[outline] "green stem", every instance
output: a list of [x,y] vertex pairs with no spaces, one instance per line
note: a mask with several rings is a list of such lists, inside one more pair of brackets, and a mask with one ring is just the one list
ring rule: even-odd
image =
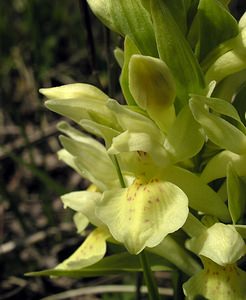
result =
[[118,160],[117,159],[116,155],[113,155],[112,158],[115,165],[118,177],[122,188],[126,188],[126,185],[121,171]]
[[150,300],[158,300],[160,299],[157,286],[151,269],[148,262],[147,256],[144,250],[139,255],[140,260],[142,268],[143,268],[144,277],[146,285],[147,285],[149,297]]

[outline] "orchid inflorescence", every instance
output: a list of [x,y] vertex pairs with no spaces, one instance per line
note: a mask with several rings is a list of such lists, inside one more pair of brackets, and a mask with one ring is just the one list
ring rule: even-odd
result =
[[[61,197],[64,205],[75,211],[74,220],[79,233],[83,233],[88,224],[93,228],[81,246],[68,258],[54,269],[35,273],[40,275],[69,276],[83,277],[118,272],[120,259],[126,264],[122,271],[142,271],[138,256],[145,252],[152,270],[179,270],[187,276],[182,290],[187,299],[195,299],[199,296],[216,300],[246,300],[246,272],[239,266],[246,251],[245,241],[246,235],[245,215],[246,201],[246,129],[245,125],[246,67],[246,14],[237,22],[229,12],[228,1],[218,0],[183,1],[149,0],[88,0],[88,4],[96,16],[109,28],[124,37],[124,49],[115,49],[115,57],[121,68],[120,84],[126,104],[122,105],[94,86],[83,83],[70,84],[58,87],[40,89],[41,94],[47,97],[46,107],[76,123],[76,128],[64,120],[57,125],[62,134],[59,139],[63,147],[58,153],[58,157],[91,183],[87,190],[68,193]],[[108,243],[118,244],[119,252],[105,258]],[[103,144],[92,136],[103,139]]]

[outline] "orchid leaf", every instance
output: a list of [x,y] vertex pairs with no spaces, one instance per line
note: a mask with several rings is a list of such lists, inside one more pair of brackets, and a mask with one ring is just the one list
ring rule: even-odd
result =
[[[129,273],[130,272],[141,272],[142,268],[140,264],[139,257],[135,255],[130,255],[129,253],[123,252],[123,253],[112,255],[104,258],[91,266],[79,269],[69,270],[65,270],[51,269],[37,272],[33,272],[25,275],[32,276],[64,276],[78,278],[95,277],[108,275]],[[149,253],[145,253],[148,255],[150,266],[153,271],[167,271],[172,270],[172,265],[167,263],[166,260],[159,256]]]
[[180,112],[172,127],[170,129],[165,140],[164,145],[165,149],[171,154],[174,162],[176,162],[184,160],[194,156],[200,151],[204,143],[204,135],[201,129],[199,124],[195,121],[193,116],[187,104]]
[[204,85],[202,72],[196,59],[188,43],[183,35],[164,1],[159,0],[151,1],[151,11],[154,27],[158,50],[160,57],[169,67],[174,77],[176,82],[177,96],[182,106],[188,101],[189,93],[202,93]]
[[169,182],[160,181],[156,178],[146,182],[144,178],[137,178],[130,187],[123,189],[106,191],[101,202],[100,202],[96,211],[98,216],[108,227],[113,237],[118,241],[124,244],[128,251],[133,254],[138,254],[146,247],[155,247],[163,240],[166,235],[179,229],[184,223],[188,215],[188,200],[183,191],[173,184]]
[[210,227],[199,236],[187,241],[186,246],[191,250],[197,254],[206,257],[210,259],[214,262],[222,266],[235,263],[238,260],[245,254],[245,243],[240,235],[232,225],[227,225],[220,223],[216,223]]
[[138,49],[131,39],[127,36],[125,37],[124,48],[124,63],[121,74],[120,79],[120,83],[122,91],[128,105],[136,105],[136,103],[133,97],[129,88],[129,62],[133,54],[138,54],[140,53]]
[[179,28],[179,29],[183,34],[185,36],[187,32],[187,2],[189,2],[190,1],[182,0],[165,0],[165,4],[170,12],[172,16]]
[[179,167],[172,166],[163,170],[161,177],[164,180],[169,181],[176,185],[181,189],[182,189],[187,196],[189,200],[189,206],[194,209],[201,212],[215,216],[222,220],[226,222],[230,221],[230,215],[227,207],[217,194],[210,187],[203,183],[203,182],[199,177],[192,173],[187,170],[183,169]]
[[61,199],[63,203],[65,208],[68,207],[78,212],[79,212],[83,213],[93,225],[98,226],[102,226],[102,222],[96,217],[95,212],[96,206],[99,201],[100,201],[102,194],[98,192],[82,191],[75,191],[77,192],[72,192],[61,196]]
[[202,60],[206,57],[207,54],[221,43],[236,36],[238,33],[238,27],[237,22],[224,6],[217,0],[200,0],[198,8],[199,30],[199,59]]
[[244,183],[238,176],[235,170],[232,165],[232,163],[229,163],[227,167],[227,183],[228,201],[228,205],[231,216],[234,224],[242,217],[245,211],[246,203],[246,195],[245,197],[246,188]]
[[216,179],[226,177],[228,163],[232,163],[232,164],[234,168],[237,172],[239,176],[246,176],[246,157],[245,155],[241,155],[241,156],[232,152],[225,150],[214,156],[206,165],[201,175],[201,179],[205,182],[207,183],[212,181]]
[[209,112],[206,108],[204,104],[195,97],[190,100],[190,107],[194,117],[196,121],[200,123],[206,133],[208,137],[211,141],[219,146],[223,149],[227,149],[228,150],[238,154],[242,154],[246,152],[246,135],[234,126],[225,120],[218,116],[214,114]]
[[106,252],[106,240],[110,235],[108,230],[102,228],[98,228],[93,230],[82,244],[71,256],[61,263],[55,268],[58,270],[71,270],[84,268],[97,262],[103,258]]
[[129,87],[132,94],[139,107],[146,111],[164,133],[166,132],[172,124],[175,118],[175,112],[173,104],[175,97],[175,83],[171,73],[168,67],[162,60],[148,56],[138,55],[134,54],[131,58],[129,64]]
[[88,3],[95,15],[107,26],[112,30],[124,36],[128,35],[132,39],[139,49],[143,54],[148,55],[157,56],[156,44],[154,36],[153,28],[150,17],[148,13],[141,3],[141,0],[130,0],[126,2],[125,0],[120,0],[116,1],[112,0],[87,0]]

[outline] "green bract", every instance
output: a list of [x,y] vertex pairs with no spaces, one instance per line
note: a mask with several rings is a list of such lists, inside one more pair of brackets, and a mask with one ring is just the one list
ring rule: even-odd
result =
[[[90,84],[73,84],[39,90],[49,99],[44,104],[51,110],[68,118],[73,122],[59,122],[58,129],[64,134],[59,138],[63,148],[57,156],[92,184],[87,190],[68,193],[61,197],[65,206],[75,211],[74,219],[78,233],[83,234],[88,224],[93,228],[78,249],[66,260],[54,269],[36,273],[42,275],[94,276],[128,271],[143,271],[152,299],[156,300],[158,296],[148,263],[156,270],[180,270],[190,277],[183,285],[183,290],[188,300],[203,297],[214,300],[243,300],[246,296],[246,276],[241,264],[241,259],[245,255],[246,161],[245,81],[246,67],[246,14],[238,23],[230,13],[228,7],[230,1],[208,0],[133,0],[129,1],[97,0],[87,0],[89,6],[104,24],[124,38],[123,49],[117,47],[114,53],[121,70],[120,84],[125,103],[121,104]],[[117,254],[105,258],[107,244],[117,244]],[[76,122],[76,130],[71,123]],[[180,281],[188,278],[180,276]],[[120,260],[126,264],[123,268]]]

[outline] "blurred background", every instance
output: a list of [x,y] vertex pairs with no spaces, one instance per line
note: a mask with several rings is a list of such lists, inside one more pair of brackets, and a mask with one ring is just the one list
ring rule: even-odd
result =
[[[36,278],[25,277],[23,273],[53,267],[65,258],[79,246],[83,238],[77,235],[72,220],[71,212],[63,209],[59,196],[67,192],[85,188],[88,184],[56,158],[56,153],[60,148],[57,136],[56,124],[60,117],[44,108],[42,96],[38,94],[39,87],[48,87],[77,82],[85,82],[94,84],[112,96],[117,96],[119,92],[117,77],[119,70],[112,56],[113,48],[122,43],[119,37],[105,29],[90,12],[84,0],[0,0],[0,151],[0,299],[40,299],[56,293],[88,285],[93,286],[103,283],[120,281],[118,277],[102,278],[87,280]],[[246,6],[245,0],[232,1],[231,7],[235,17],[239,18],[245,10]],[[68,297],[65,299],[134,299],[127,296],[89,296]]]

